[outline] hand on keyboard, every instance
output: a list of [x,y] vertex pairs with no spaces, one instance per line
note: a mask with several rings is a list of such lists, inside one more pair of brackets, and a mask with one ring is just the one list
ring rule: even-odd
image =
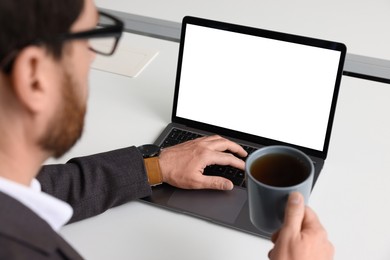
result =
[[244,171],[245,162],[232,154],[243,158],[247,156],[247,153],[240,145],[219,136],[214,136],[202,137],[173,146],[163,149],[159,157],[160,166],[163,176],[163,181],[177,187],[188,189],[210,189],[231,190],[234,184],[228,179],[218,176],[209,176],[203,175],[204,169],[210,165],[228,165]]

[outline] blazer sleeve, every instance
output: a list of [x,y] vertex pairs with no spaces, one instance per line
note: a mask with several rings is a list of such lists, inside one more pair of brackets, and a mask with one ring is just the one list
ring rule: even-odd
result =
[[43,191],[70,204],[75,211],[69,223],[87,218],[101,213],[112,207],[125,203],[131,200],[148,196],[151,194],[151,188],[148,182],[145,168],[142,156],[134,146],[131,147],[84,157],[73,158],[65,164],[48,165],[43,166],[37,178],[40,183]]

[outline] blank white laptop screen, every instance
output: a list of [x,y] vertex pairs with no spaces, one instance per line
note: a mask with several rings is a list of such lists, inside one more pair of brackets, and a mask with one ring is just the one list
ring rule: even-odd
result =
[[185,41],[181,71],[180,88],[178,99],[176,115],[180,117],[288,143],[316,150],[323,151],[324,144],[341,52],[337,51],[232,32],[188,24],[186,30]]

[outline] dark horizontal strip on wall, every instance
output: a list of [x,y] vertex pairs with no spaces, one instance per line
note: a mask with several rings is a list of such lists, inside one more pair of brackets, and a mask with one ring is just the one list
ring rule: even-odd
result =
[[[168,21],[160,19],[137,15],[100,8],[103,11],[111,13],[122,19],[125,24],[125,31],[128,32],[155,38],[176,42],[180,42],[180,36],[181,24],[177,22]],[[347,53],[344,68],[344,75],[369,80],[390,84],[390,61],[381,59]]]
[[343,74],[343,75],[358,78],[372,81],[376,81],[378,82],[390,84],[390,80],[389,78],[385,78],[377,77],[365,74],[362,74],[346,71],[344,69]]

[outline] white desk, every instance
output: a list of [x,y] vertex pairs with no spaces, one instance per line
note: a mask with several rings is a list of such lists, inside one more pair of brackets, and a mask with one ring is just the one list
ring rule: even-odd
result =
[[[336,259],[345,260],[390,259],[390,207],[387,202],[390,198],[390,149],[390,89],[389,85],[352,78],[343,77],[328,159],[312,195],[310,204],[320,216],[336,249]],[[267,254],[272,245],[269,241],[187,216],[163,210],[138,202],[132,202],[110,210],[96,217],[66,226],[60,232],[86,259],[254,259],[267,259]],[[91,90],[85,132],[83,138],[61,161],[74,156],[89,154],[130,145],[137,145],[152,142],[170,119],[178,45],[171,42],[131,35],[126,37],[122,44],[131,44],[160,50],[160,55],[135,79],[92,70],[91,75]]]

